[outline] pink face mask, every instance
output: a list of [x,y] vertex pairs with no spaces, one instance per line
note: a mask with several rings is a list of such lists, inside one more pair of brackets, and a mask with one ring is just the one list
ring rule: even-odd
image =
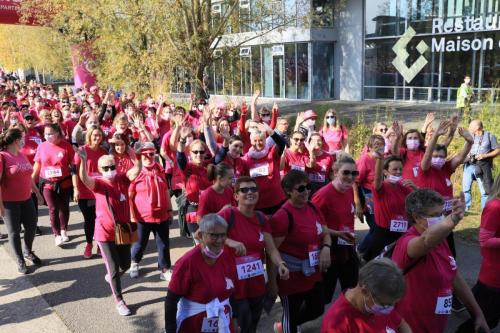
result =
[[439,157],[432,157],[431,164],[434,168],[441,169],[444,165],[446,162],[445,158]]
[[212,251],[206,246],[203,246],[202,244],[202,252],[208,257],[215,260],[219,258],[222,254],[223,253],[223,249],[218,253],[216,253]]

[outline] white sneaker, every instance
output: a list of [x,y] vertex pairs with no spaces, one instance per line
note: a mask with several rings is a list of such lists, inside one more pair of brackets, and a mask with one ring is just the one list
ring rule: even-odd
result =
[[116,308],[118,312],[121,316],[127,316],[131,314],[131,312],[123,300],[116,304]]
[[105,274],[105,277],[104,278],[107,283],[110,284],[111,282],[109,274]]
[[67,231],[65,230],[61,230],[61,234],[62,242],[64,243],[69,242],[69,238],[67,234]]
[[172,277],[173,271],[171,267],[170,269],[168,269],[164,272],[160,272],[160,280],[170,282],[170,281]]
[[63,242],[62,237],[60,235],[56,235],[58,236],[55,236],[55,245],[57,246],[61,246],[61,245]]
[[133,263],[132,261],[129,271],[129,274],[131,278],[137,278],[139,275],[139,265],[137,263]]

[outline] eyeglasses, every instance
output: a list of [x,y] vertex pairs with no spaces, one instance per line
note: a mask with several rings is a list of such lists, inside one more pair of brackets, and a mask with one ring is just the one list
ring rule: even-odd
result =
[[150,158],[155,156],[155,153],[151,152],[147,153],[142,153],[142,155],[146,157],[150,157]]
[[103,171],[107,171],[106,172],[111,170],[112,171],[116,169],[116,166],[114,165],[110,165],[108,166],[103,166],[101,167]]
[[205,153],[205,150],[194,150],[190,152],[196,155],[200,154],[200,155]]
[[309,184],[305,185],[302,185],[296,188],[294,188],[294,190],[300,193],[304,192],[306,190],[310,191],[311,189],[311,185]]
[[258,192],[258,188],[256,187],[242,187],[239,189],[239,193],[240,192],[245,194],[250,192],[253,193],[254,193]]
[[227,237],[227,233],[206,233],[212,240],[225,239]]
[[357,177],[359,175],[359,171],[355,170],[356,171],[343,170],[342,173],[343,176],[347,176],[352,175],[350,176]]
[[305,142],[305,139],[303,138],[291,138],[296,142]]
[[388,128],[382,128],[381,127],[380,132],[386,133],[388,130]]
[[268,114],[262,114],[259,116],[264,117],[269,117],[272,115]]

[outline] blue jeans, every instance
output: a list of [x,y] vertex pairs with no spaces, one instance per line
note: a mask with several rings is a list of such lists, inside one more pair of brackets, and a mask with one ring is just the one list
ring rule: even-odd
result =
[[134,263],[139,263],[142,259],[145,250],[147,246],[151,231],[154,235],[158,252],[158,269],[166,269],[171,268],[171,263],[169,243],[169,222],[166,221],[161,223],[152,223],[138,222],[138,241],[133,244],[131,248],[131,258]]
[[478,184],[481,195],[481,208],[484,208],[488,196],[485,191],[483,183],[481,179],[476,177],[474,171],[475,167],[471,164],[467,163],[464,166],[463,178],[463,182],[462,186],[465,198],[466,210],[469,210],[472,204],[472,195],[471,193],[473,181],[476,180]]

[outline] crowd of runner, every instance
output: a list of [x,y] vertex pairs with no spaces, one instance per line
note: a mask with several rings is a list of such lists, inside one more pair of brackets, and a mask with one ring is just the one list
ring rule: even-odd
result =
[[[320,120],[312,109],[298,114],[293,130],[275,103],[271,109],[258,106],[259,92],[254,93],[250,105],[192,98],[188,109],[159,97],[140,98],[133,93],[120,94],[95,86],[55,91],[52,86],[0,76],[0,189],[0,211],[20,274],[30,274],[32,265],[44,264],[33,251],[35,235],[41,233],[37,226],[37,205],[47,204],[55,247],[70,241],[68,226],[71,200],[77,203],[83,216],[86,243],[82,255],[87,259],[100,254],[108,272],[101,282],[109,284],[119,315],[131,315],[122,295],[120,277],[127,271],[132,279],[141,276],[140,263],[152,232],[157,246],[159,279],[166,281],[165,332],[256,332],[262,312],[270,310],[278,296],[283,310],[281,320],[264,331],[299,333],[301,324],[322,316],[321,332],[444,332],[451,310],[465,307],[472,316],[456,332],[489,332],[500,320],[500,176],[493,182],[492,161],[500,152],[497,140],[476,118],[465,128],[459,127],[459,115],[438,121],[429,113],[422,129],[405,128],[402,123],[376,123],[359,159],[349,156],[349,133],[338,112],[330,108]],[[457,269],[453,230],[471,207],[471,185],[474,180],[480,186],[482,211],[479,239],[483,259],[477,283],[471,290]],[[171,201],[176,199],[180,234],[193,240],[193,247],[174,263],[170,257],[169,231],[174,218]],[[455,198],[451,175],[464,168],[463,194]],[[355,218],[369,225],[367,237],[356,240]],[[448,157],[448,144],[458,135],[462,143],[458,152]],[[337,281],[343,293],[334,300]]]

